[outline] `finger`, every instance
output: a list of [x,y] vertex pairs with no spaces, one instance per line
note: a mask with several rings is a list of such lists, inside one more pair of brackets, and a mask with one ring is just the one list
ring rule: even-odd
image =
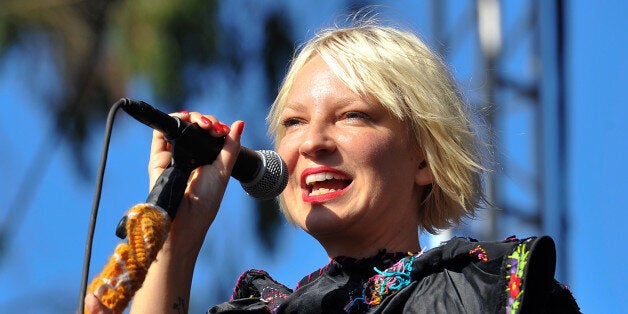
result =
[[244,127],[245,123],[239,119],[233,123],[230,128],[225,125],[222,130],[224,132],[228,134],[225,137],[225,142],[222,150],[217,159],[217,166],[222,168],[226,170],[230,173],[234,165],[239,153],[241,145],[240,146],[241,137]]
[[151,190],[155,182],[162,172],[167,168],[170,163],[172,156],[170,150],[170,145],[165,139],[162,133],[158,131],[153,131],[153,135],[151,144],[149,161],[148,163],[149,185],[149,190]]
[[209,131],[212,136],[216,137],[220,137],[225,136],[230,132],[230,128],[225,124],[212,116],[201,116],[198,124],[203,128]]
[[[216,182],[216,180],[226,183],[229,179],[230,174],[240,150],[240,140],[244,123],[243,121],[237,121],[232,124],[232,129],[225,125],[222,127],[220,123],[215,124],[220,128],[222,133],[229,133],[225,135],[225,142],[221,151],[212,164],[201,167],[193,175],[194,179],[198,179],[199,185],[191,192],[202,191],[205,187],[204,183],[209,182]],[[210,171],[211,167],[216,171]],[[212,177],[216,175],[219,177]]]
[[[215,205],[219,204],[230,176],[233,167],[240,151],[240,139],[245,122],[237,121],[232,124],[232,128],[225,126],[221,132],[229,132],[225,137],[225,142],[220,152],[212,164],[200,167],[191,174],[190,185],[188,191],[188,195],[191,200],[200,200],[208,197],[211,198],[207,192],[213,190],[216,198],[209,202]],[[216,187],[217,182],[222,182],[222,191],[211,188]]]
[[[150,156],[148,164],[149,184],[149,191],[151,190],[156,180],[169,165],[172,157],[170,150],[171,150],[171,146],[160,131],[155,130],[152,135],[152,139],[150,151]],[[183,120],[190,120],[190,114],[186,109],[177,113],[170,114],[171,116],[175,116]]]
[[156,130],[154,130],[152,136],[152,140],[151,144],[150,153],[152,155],[168,150],[168,143],[162,133]]
[[113,312],[108,308],[102,304],[94,294],[91,293],[85,296],[85,309],[91,314],[112,314]]
[[[159,131],[155,130],[153,133],[151,147],[151,152],[150,150],[151,155],[159,153],[163,151],[169,151],[170,147],[163,134]],[[175,116],[185,121],[189,121],[191,116],[190,112],[184,110],[179,112],[170,114],[171,116]]]
[[[219,123],[218,119],[214,116],[210,115],[203,115],[197,112],[193,112],[190,114],[190,118],[189,122],[198,124],[200,127],[211,132],[212,131],[214,130],[214,124]],[[223,135],[221,134],[211,134],[215,136],[218,135]]]

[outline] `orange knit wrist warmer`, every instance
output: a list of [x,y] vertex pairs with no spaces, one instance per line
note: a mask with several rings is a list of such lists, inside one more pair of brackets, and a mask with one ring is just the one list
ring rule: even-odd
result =
[[135,293],[141,286],[144,280],[150,264],[154,261],[166,238],[170,225],[170,218],[165,211],[151,204],[137,204],[127,212],[127,226],[128,243],[122,243],[117,246],[113,254],[98,277],[94,278],[87,290],[88,293],[94,293],[102,303],[116,313],[122,313]]

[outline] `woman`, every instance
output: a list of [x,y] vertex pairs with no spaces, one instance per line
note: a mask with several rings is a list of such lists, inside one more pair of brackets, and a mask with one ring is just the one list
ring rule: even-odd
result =
[[[442,246],[422,254],[419,243],[419,231],[432,232],[458,224],[464,216],[471,216],[484,198],[480,183],[481,167],[477,146],[463,102],[445,66],[415,34],[369,21],[362,21],[351,27],[323,31],[304,46],[293,61],[269,115],[270,130],[274,134],[277,150],[288,166],[290,179],[279,201],[286,218],[310,234],[321,243],[331,260],[328,265],[303,278],[294,291],[276,282],[264,271],[248,271],[239,278],[232,300],[214,307],[209,312],[351,313],[374,312],[510,312],[567,309],[578,310],[569,292],[553,280],[554,248],[550,238],[519,240],[512,238],[500,243],[481,243],[465,239],[453,239]],[[133,301],[131,313],[160,313],[186,311],[194,266],[205,235],[217,212],[237,154],[244,123],[238,120],[229,128],[212,116],[183,112],[176,115],[210,131],[213,136],[226,136],[225,146],[215,162],[194,172],[167,239]],[[151,186],[172,157],[163,136],[156,131],[153,138],[149,168]],[[95,296],[87,295],[87,308],[96,313],[104,309]]]

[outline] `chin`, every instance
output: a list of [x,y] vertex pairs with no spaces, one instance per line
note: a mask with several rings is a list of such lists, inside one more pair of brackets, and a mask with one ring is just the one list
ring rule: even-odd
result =
[[314,236],[322,236],[332,234],[344,229],[346,222],[341,216],[329,209],[323,206],[313,206],[305,217],[300,217],[299,222],[300,225],[303,230]]

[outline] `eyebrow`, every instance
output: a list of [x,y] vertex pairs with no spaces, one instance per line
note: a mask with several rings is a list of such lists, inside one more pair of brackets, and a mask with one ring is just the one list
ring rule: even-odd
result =
[[304,110],[306,106],[303,104],[299,102],[286,102],[281,110],[281,112],[285,111],[287,109],[297,111],[302,111]]
[[[339,104],[343,106],[350,105],[356,102],[361,102],[366,104],[370,106],[374,104],[367,100],[360,97],[353,96],[351,97],[340,97],[335,100],[331,105],[339,105]],[[300,102],[286,102],[282,108],[282,112],[288,109],[296,111],[302,111],[306,109],[306,105]]]

